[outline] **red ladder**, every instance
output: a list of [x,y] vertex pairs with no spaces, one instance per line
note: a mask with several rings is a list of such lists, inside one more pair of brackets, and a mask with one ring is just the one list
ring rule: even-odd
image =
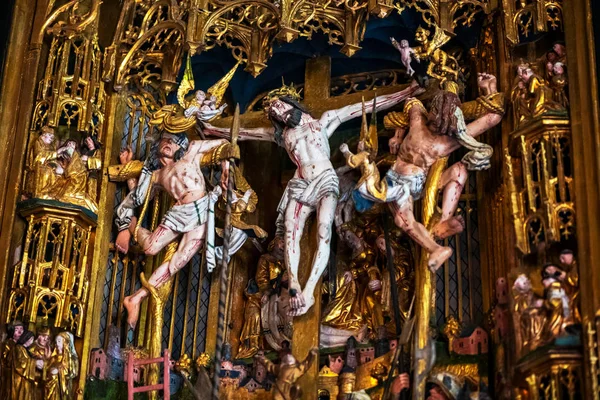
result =
[[[135,360],[134,357],[133,352],[129,352],[127,364],[127,376],[128,400],[133,400],[135,393],[155,391],[163,390],[163,399],[168,400],[170,397],[170,359],[169,350],[164,350],[164,356],[160,358]],[[134,387],[134,367],[149,364],[153,364],[156,363],[163,363],[164,367],[163,378],[163,384],[158,384],[146,386]]]

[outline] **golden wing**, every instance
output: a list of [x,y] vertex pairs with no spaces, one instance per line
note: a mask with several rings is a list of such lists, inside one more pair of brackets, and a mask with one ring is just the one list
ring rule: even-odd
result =
[[179,86],[177,93],[177,97],[179,105],[183,108],[186,109],[188,105],[188,102],[186,102],[185,97],[189,92],[194,90],[195,84],[191,63],[191,58],[188,54],[187,60],[186,67],[182,81]]
[[440,48],[448,42],[451,38],[451,36],[446,33],[443,29],[436,25],[435,28],[435,32],[433,37],[431,41],[432,45],[433,48],[436,49]]
[[216,96],[216,104],[218,108],[221,105],[225,92],[241,61],[238,61],[234,67],[223,77],[214,85],[208,89],[207,94]]

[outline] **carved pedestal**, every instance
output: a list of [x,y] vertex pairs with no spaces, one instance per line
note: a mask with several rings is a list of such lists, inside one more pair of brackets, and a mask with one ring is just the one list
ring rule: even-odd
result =
[[28,222],[21,261],[15,266],[9,286],[8,309],[5,323],[17,320],[40,326],[47,326],[65,329],[81,337],[83,332],[83,323],[86,311],[91,267],[88,262],[88,255],[92,248],[93,230],[96,225],[95,216],[90,212],[77,207],[53,201],[31,200],[20,204],[20,213]]
[[510,197],[512,213],[517,242],[517,246],[523,254],[529,254],[541,242],[557,242],[575,235],[574,190],[572,168],[573,159],[569,119],[565,117],[543,117],[530,122],[511,133],[509,148],[505,153],[508,176],[508,190]]
[[582,391],[583,377],[582,362],[583,358],[579,348],[567,349],[563,348],[545,347],[527,355],[517,366],[517,374],[524,379],[516,393],[522,399],[536,400],[583,399]]

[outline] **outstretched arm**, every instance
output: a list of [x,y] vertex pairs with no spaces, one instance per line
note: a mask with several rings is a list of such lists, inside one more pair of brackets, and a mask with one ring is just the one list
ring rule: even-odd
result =
[[[340,124],[362,115],[362,103],[357,103],[335,110],[331,110],[324,113],[320,120],[322,126],[326,127],[328,137],[331,137]],[[405,100],[410,97],[417,95],[420,90],[419,86],[415,84],[403,90],[389,95],[377,97],[376,103],[378,111],[386,110]],[[366,113],[372,113],[374,100],[371,100],[365,103]]]
[[[248,140],[269,141],[274,142],[274,128],[256,128],[252,129],[248,128],[240,128],[239,137],[240,141]],[[212,136],[229,139],[231,138],[230,128],[222,128],[216,127],[210,124],[205,122],[202,129],[203,133],[209,136]]]
[[312,349],[311,349],[305,360],[301,363],[300,368],[303,374],[307,369],[309,369],[312,364],[316,358],[318,354],[318,349],[314,348]]
[[498,94],[496,77],[490,74],[484,73],[480,73],[478,76],[478,86],[482,95],[480,105],[488,111],[467,125],[467,133],[474,138],[480,135],[500,123],[503,117],[504,111],[504,99],[502,95]]

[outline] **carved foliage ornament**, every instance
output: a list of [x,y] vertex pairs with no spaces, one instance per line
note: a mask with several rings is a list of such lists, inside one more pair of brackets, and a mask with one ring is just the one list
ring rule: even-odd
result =
[[190,0],[178,2],[171,0],[125,0],[113,44],[107,50],[104,78],[107,82],[114,79],[117,91],[132,80],[161,80],[164,89],[170,91],[174,89],[174,80],[181,64],[181,53],[186,46],[191,55],[220,46],[225,46],[230,49],[234,58],[245,64],[245,70],[256,76],[262,72],[272,54],[272,47],[275,40],[291,42],[301,36],[309,38],[316,32],[321,32],[329,36],[329,43],[342,46],[340,52],[352,57],[360,48],[360,43],[363,38],[369,13],[384,18],[395,9],[400,13],[409,7],[421,13],[426,24],[439,26],[450,33],[459,25],[471,26],[477,14],[490,12],[489,0],[404,0],[394,3],[389,0],[366,1],[362,0],[240,0],[232,1],[210,0]]

